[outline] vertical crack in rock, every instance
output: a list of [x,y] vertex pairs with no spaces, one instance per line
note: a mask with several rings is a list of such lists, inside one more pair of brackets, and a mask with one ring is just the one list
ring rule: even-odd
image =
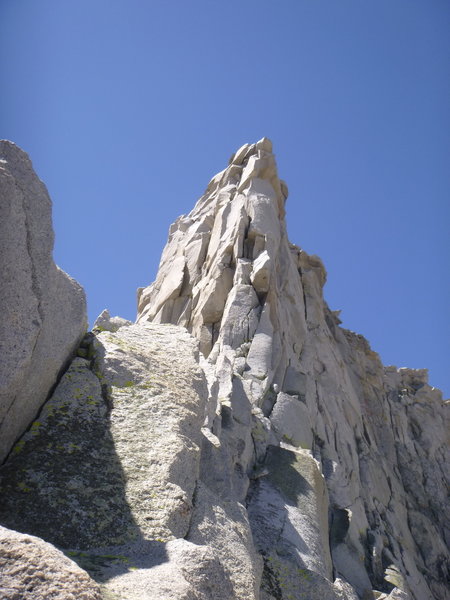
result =
[[[25,205],[25,195],[20,185],[16,184],[22,199],[22,210],[25,217],[26,247],[29,260],[31,279],[31,283],[33,294],[37,302],[37,309],[40,319],[40,326],[44,320],[44,314],[42,306],[42,295],[40,287],[42,283],[39,278],[35,262],[34,250],[31,235],[29,219],[28,213],[28,209]],[[32,350],[33,352],[37,343],[37,342],[37,338]]]
[[308,317],[307,312],[307,308],[306,295],[304,286],[303,282],[302,269],[300,268],[299,267],[298,272],[300,276],[301,284],[302,285],[303,297],[305,321],[307,322]]

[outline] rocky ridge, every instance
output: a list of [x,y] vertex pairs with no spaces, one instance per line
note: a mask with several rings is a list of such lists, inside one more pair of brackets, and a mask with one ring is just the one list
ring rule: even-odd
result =
[[[288,242],[284,219],[287,188],[279,178],[269,139],[239,149],[226,169],[214,177],[191,213],[172,224],[155,283],[139,291],[139,315],[136,325],[103,312],[49,399],[1,468],[0,524],[57,545],[91,575],[84,581],[93,599],[100,593],[105,599],[266,600],[447,599],[450,561],[448,551],[448,408],[439,391],[428,385],[426,371],[384,367],[363,337],[339,327],[338,313],[329,310],[321,293],[327,275],[320,260]],[[4,538],[23,535],[7,530],[0,542],[0,564],[8,573],[14,570],[18,557],[5,549]],[[66,592],[77,594],[69,576]],[[14,594],[25,578],[17,575]]]

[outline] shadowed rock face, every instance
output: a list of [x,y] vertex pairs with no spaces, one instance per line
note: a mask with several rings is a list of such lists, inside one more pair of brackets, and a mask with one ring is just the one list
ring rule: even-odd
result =
[[44,184],[38,179],[26,154],[11,142],[0,141],[0,275],[2,288],[0,299],[0,464],[16,439],[28,426],[54,386],[62,368],[66,366],[87,328],[85,297],[82,287],[54,264],[52,256],[53,234],[51,219],[51,202]]
[[239,149],[226,169],[215,177],[190,214],[179,218],[171,228],[155,283],[140,291],[138,322],[134,325],[104,311],[29,431],[17,442],[1,470],[0,523],[39,536],[62,548],[100,583],[104,600],[446,600],[449,569],[447,487],[449,480],[448,408],[438,391],[428,385],[426,371],[384,367],[363,337],[339,327],[340,321],[323,300],[322,291],[326,276],[322,262],[288,242],[284,220],[287,187],[279,179],[270,141],[266,139]]
[[[207,392],[204,374],[198,364],[198,343],[182,328],[166,325],[123,323],[121,327],[110,327],[105,315],[102,321],[105,331],[87,335],[78,353],[86,356],[75,358],[29,430],[14,447],[0,471],[0,522],[7,527],[38,536],[62,549],[102,584],[106,598],[145,599],[213,598],[228,600],[233,597],[233,590],[227,574],[209,545],[198,546],[185,540],[191,524],[195,491],[199,476],[200,450]],[[18,575],[17,589],[27,585]]]

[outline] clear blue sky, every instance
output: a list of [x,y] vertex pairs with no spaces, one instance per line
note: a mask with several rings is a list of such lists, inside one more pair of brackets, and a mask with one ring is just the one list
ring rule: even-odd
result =
[[450,170],[450,2],[441,0],[0,0],[0,136],[15,141],[30,154],[37,172],[47,185],[54,204],[55,260],[86,288],[91,323],[102,309],[135,319],[135,289],[153,281],[169,225],[180,214],[189,212],[211,178],[241,144],[267,136],[273,139],[280,175],[289,184],[288,225],[291,241],[322,257],[330,275],[324,292],[331,309],[342,309],[343,325],[365,335],[386,364],[430,369],[430,382],[450,394],[449,250]]

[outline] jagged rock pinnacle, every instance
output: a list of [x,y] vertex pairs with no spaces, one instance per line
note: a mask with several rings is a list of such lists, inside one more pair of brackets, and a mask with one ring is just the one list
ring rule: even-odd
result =
[[[342,329],[336,312],[329,311],[321,292],[327,275],[319,257],[309,255],[288,241],[284,219],[287,188],[279,179],[270,141],[265,138],[255,144],[242,146],[232,157],[227,168],[214,177],[190,214],[179,218],[171,228],[155,283],[139,293],[138,322],[174,323],[186,327],[199,341],[209,385],[209,398],[204,430],[206,438],[201,478],[208,490],[203,497],[200,486],[197,498],[199,505],[230,500],[246,506],[256,550],[265,558],[262,582],[263,597],[291,598],[298,598],[294,569],[305,569],[311,579],[302,583],[302,593],[311,598],[354,598],[353,592],[342,592],[337,577],[349,583],[360,599],[376,590],[391,590],[396,584],[399,596],[421,600],[446,597],[441,574],[448,557],[445,548],[445,491],[440,482],[444,470],[446,408],[438,391],[428,385],[425,372],[384,367],[363,337]],[[427,481],[419,492],[412,481]],[[192,542],[206,542],[207,537],[194,537]],[[265,475],[252,481],[250,477],[254,472]],[[254,562],[252,578],[258,577]]]
[[[290,251],[284,221],[287,186],[279,179],[271,142],[266,137],[255,144],[243,146],[231,157],[229,167],[214,177],[190,214],[179,218],[170,229],[169,240],[162,257],[157,279],[151,286],[140,291],[138,321],[168,322],[185,326],[200,340],[201,350],[207,357],[218,338],[220,325],[225,326],[223,319],[224,311],[230,320],[225,342],[235,346],[240,343],[229,330],[244,328],[246,322],[256,324],[256,315],[267,294],[274,295],[282,291],[274,274],[278,267],[285,268]],[[248,309],[242,324],[231,324],[236,315],[227,314],[236,301]],[[303,295],[298,288],[299,297],[298,303],[303,304]],[[284,271],[282,278],[287,280],[291,274]],[[320,262],[315,260],[315,266],[321,270]]]

